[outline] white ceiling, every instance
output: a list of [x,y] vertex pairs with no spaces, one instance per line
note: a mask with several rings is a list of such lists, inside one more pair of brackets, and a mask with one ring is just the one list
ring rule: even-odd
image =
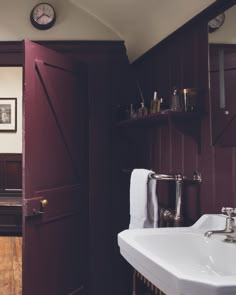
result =
[[67,0],[72,4],[81,9],[110,29],[117,37],[117,39],[125,40],[129,58],[131,61],[135,59],[166,37],[193,17],[214,2],[216,0]]
[[27,39],[38,40],[124,40],[127,50],[128,56],[131,62],[137,58],[166,37],[189,20],[194,16],[214,2],[216,0],[46,0],[55,7],[57,18],[55,25],[49,30],[44,31],[38,30],[31,25],[29,16],[33,6],[44,0],[0,0],[1,4],[0,15],[0,41],[6,41]]

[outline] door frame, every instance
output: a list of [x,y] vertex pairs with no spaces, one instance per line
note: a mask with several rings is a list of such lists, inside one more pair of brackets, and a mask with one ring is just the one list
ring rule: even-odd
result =
[[[77,57],[81,54],[81,62],[86,61],[91,62],[91,55],[109,53],[110,54],[122,52],[124,51],[124,41],[65,41],[37,41],[32,40],[34,42],[59,52],[68,54]],[[24,66],[24,52],[23,41],[0,41],[0,66]]]

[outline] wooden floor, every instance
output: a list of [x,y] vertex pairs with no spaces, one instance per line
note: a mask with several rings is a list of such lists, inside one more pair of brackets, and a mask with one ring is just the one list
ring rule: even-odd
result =
[[0,295],[22,295],[22,237],[0,237]]

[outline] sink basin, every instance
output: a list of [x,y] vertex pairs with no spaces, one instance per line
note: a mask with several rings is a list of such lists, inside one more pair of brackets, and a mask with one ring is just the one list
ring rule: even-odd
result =
[[232,244],[223,242],[225,235],[220,234],[214,235],[209,238],[204,237],[204,233],[208,230],[213,229],[223,229],[225,225],[225,215],[203,215],[192,227],[170,228],[146,229],[137,229],[125,230],[118,235],[118,243],[120,247],[120,251],[124,258],[137,270],[151,282],[168,295],[196,295],[202,294],[214,295],[219,294],[236,295],[236,244]]

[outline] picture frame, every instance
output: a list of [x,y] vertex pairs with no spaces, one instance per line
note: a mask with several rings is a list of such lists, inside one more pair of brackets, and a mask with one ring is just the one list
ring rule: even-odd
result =
[[0,132],[16,132],[17,130],[17,99],[15,98],[0,98]]

